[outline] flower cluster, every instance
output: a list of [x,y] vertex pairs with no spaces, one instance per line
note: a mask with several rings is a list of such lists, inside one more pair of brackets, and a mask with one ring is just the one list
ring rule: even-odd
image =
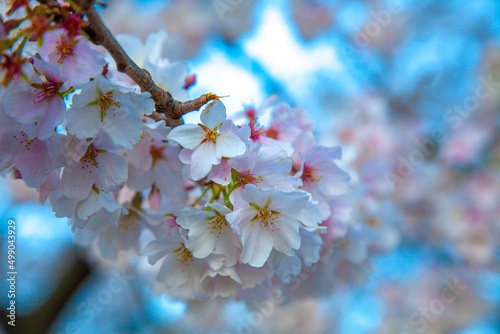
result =
[[[342,155],[340,147],[319,147],[313,134],[313,124],[304,111],[281,104],[274,107],[270,124],[266,127],[259,124],[258,112],[249,107],[244,113],[246,120],[235,123],[227,118],[225,105],[218,98],[207,104],[201,113],[201,123],[180,125],[172,129],[151,117],[156,105],[148,93],[140,93],[136,85],[112,66],[108,55],[101,55],[83,35],[80,16],[69,7],[64,7],[61,18],[51,21],[48,15],[44,27],[20,27],[27,38],[21,41],[5,38],[12,43],[11,54],[2,53],[4,82],[0,95],[0,172],[12,174],[40,192],[40,201],[50,203],[57,217],[69,217],[77,244],[87,245],[95,242],[103,256],[114,259],[120,252],[133,250],[147,257],[152,265],[162,259],[157,278],[167,289],[180,289],[193,298],[228,296],[238,293],[243,298],[243,290],[256,291],[270,284],[286,284],[305,267],[310,267],[320,260],[320,251],[326,242],[336,205],[335,197],[345,192],[350,176],[336,165]],[[167,37],[163,31],[149,36],[144,45],[128,36],[118,37],[127,47],[136,52],[133,56],[140,65],[150,70],[158,84],[181,99],[187,98],[187,72],[184,64],[172,62],[162,56],[161,47]],[[47,8],[26,5],[12,11],[23,10],[30,15],[42,15]],[[18,67],[9,62],[16,56]]]
[[168,146],[177,147],[183,173],[186,178],[185,193],[186,202],[177,204],[170,200],[173,209],[155,231],[156,239],[150,242],[142,252],[152,265],[164,257],[157,279],[170,289],[188,287],[192,297],[209,296],[228,296],[237,293],[243,298],[245,289],[251,289],[253,297],[264,287],[274,282],[289,283],[292,276],[298,275],[303,267],[310,267],[320,260],[320,251],[327,236],[328,220],[335,206],[333,198],[346,190],[349,175],[338,167],[336,162],[341,159],[340,147],[329,148],[316,145],[310,120],[302,110],[281,103],[272,110],[272,121],[268,127],[259,125],[256,113],[250,108],[245,111],[248,120],[238,125],[227,119],[224,105],[219,99],[208,104],[201,113],[201,123],[181,125],[171,130],[167,136]]

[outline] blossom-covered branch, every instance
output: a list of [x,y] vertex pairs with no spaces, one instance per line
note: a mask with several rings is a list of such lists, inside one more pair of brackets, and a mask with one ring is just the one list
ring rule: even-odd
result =
[[[163,119],[168,125],[173,127],[182,123],[181,117],[185,114],[200,109],[203,105],[212,100],[217,98],[217,95],[209,93],[201,96],[193,100],[182,102],[174,99],[171,94],[158,86],[153,80],[150,73],[146,70],[139,67],[128,55],[105,25],[95,9],[93,0],[77,0],[75,1],[85,14],[88,20],[88,24],[82,28],[88,35],[90,39],[94,44],[103,46],[110,54],[116,62],[117,70],[126,74],[140,87],[141,91],[150,93],[152,98],[155,102],[155,108],[156,112],[151,117],[157,120]],[[50,6],[57,5],[57,2],[46,0],[39,1]]]

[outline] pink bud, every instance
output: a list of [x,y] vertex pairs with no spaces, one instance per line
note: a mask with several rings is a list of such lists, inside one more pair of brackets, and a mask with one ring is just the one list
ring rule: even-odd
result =
[[183,88],[186,89],[190,88],[190,87],[196,83],[196,74],[190,74],[186,79]]

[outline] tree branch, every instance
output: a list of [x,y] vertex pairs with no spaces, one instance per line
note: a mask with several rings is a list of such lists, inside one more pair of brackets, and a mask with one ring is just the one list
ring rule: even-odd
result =
[[[184,102],[179,101],[174,99],[171,94],[158,86],[153,80],[150,73],[144,69],[140,68],[128,55],[102,21],[94,6],[94,0],[73,0],[82,10],[87,18],[88,24],[82,27],[88,35],[90,39],[94,44],[103,46],[110,54],[116,62],[117,70],[126,74],[139,86],[142,92],[149,92],[152,98],[155,102],[155,107],[156,111],[151,117],[156,120],[164,120],[166,124],[172,127],[182,124],[182,116],[187,113],[198,110],[205,104],[210,101],[218,98],[217,95],[209,93],[203,95],[196,99]],[[49,4],[53,3],[53,0],[38,0],[42,3]]]

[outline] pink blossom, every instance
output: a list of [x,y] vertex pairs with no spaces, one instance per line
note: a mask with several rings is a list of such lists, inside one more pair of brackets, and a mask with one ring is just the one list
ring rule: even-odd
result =
[[248,185],[241,193],[242,198],[249,203],[247,207],[226,215],[226,218],[236,232],[242,237],[243,251],[240,258],[242,263],[247,263],[255,267],[262,267],[267,260],[273,248],[286,255],[291,256],[300,248],[301,242],[299,227],[316,228],[321,221],[321,217],[318,211],[312,206],[306,194],[297,192],[284,192],[276,190],[259,190],[255,185]]
[[61,76],[57,67],[48,64],[34,58],[34,67],[43,77],[33,73],[29,86],[20,85],[14,86],[10,92],[6,94],[3,100],[4,109],[8,111],[8,114],[24,125],[23,128],[28,134],[30,139],[36,137],[41,140],[45,140],[53,134],[55,127],[63,122],[66,110],[66,106],[60,93],[60,90],[64,83],[65,79]]
[[105,61],[101,54],[96,50],[90,47],[90,42],[80,36],[76,37],[68,36],[65,30],[61,29],[46,31],[43,37],[44,42],[42,46],[38,51],[44,60],[50,64],[58,67],[61,73],[68,81],[68,85],[78,87],[89,81],[89,79],[98,76],[102,72]]
[[218,165],[221,161],[222,156],[230,158],[244,154],[246,150],[246,145],[236,134],[230,131],[219,131],[219,129],[226,118],[225,106],[219,100],[215,100],[208,105],[203,111],[201,115],[202,124],[195,125],[191,124],[182,125],[175,128],[169,134],[168,139],[178,142],[183,147],[193,151],[191,155],[190,172],[191,177],[196,181],[205,177],[210,171],[213,165]]

